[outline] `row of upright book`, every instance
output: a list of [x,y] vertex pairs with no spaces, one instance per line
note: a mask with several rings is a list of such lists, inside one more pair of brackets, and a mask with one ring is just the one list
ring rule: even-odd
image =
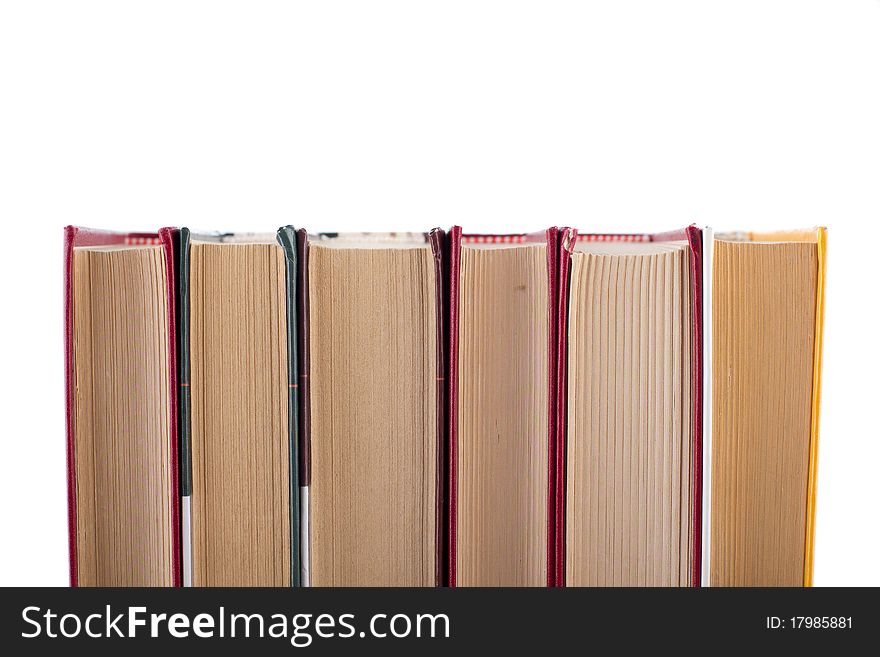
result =
[[66,227],[65,306],[70,583],[82,586],[802,586],[812,581],[826,230],[720,234],[695,226],[663,234],[594,234],[556,226],[538,234],[482,235],[436,229],[424,234],[328,233],[312,235],[288,226],[271,235],[199,233],[168,227],[150,235]]

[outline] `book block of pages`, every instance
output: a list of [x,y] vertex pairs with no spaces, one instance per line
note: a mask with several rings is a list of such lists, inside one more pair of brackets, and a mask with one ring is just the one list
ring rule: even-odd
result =
[[308,529],[310,583],[315,586],[434,586],[442,583],[445,415],[443,325],[444,277],[441,265],[443,235],[434,233],[429,237],[423,234],[390,236],[378,234],[318,236],[308,246],[308,323],[305,329],[309,340],[310,462]]
[[271,237],[264,241],[204,241],[195,236],[190,246],[188,267],[189,293],[189,322],[190,416],[192,585],[199,586],[289,586],[291,582],[290,468],[291,456],[289,445],[286,270],[283,250]]
[[687,242],[579,241],[572,252],[568,339],[568,399],[566,497],[565,581],[568,586],[689,586],[694,574],[695,443],[693,390],[692,386],[693,294],[691,260]]

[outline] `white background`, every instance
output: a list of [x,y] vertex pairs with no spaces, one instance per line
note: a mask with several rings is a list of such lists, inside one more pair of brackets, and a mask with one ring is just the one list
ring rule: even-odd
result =
[[516,232],[566,224],[588,231],[657,231],[697,222],[725,230],[829,226],[827,321],[821,436],[815,582],[819,585],[880,584],[880,407],[877,300],[880,252],[874,224],[880,216],[880,2],[876,0],[801,0],[541,2],[379,2],[47,2],[30,0],[0,4],[0,193],[2,306],[0,380],[0,584],[65,585],[68,577],[65,493],[62,322],[62,225],[149,230],[165,225],[213,229],[270,230],[290,222],[316,230],[417,230],[460,223],[467,231]]

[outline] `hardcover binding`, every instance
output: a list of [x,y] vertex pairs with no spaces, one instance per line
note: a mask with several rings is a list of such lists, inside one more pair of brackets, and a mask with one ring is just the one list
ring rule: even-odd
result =
[[434,257],[436,304],[436,357],[437,361],[436,390],[438,408],[437,417],[437,453],[435,487],[436,494],[435,535],[436,556],[435,563],[435,586],[445,586],[448,580],[446,555],[448,550],[448,536],[444,528],[448,511],[447,469],[448,457],[447,437],[448,427],[447,404],[447,369],[448,301],[448,244],[446,232],[439,228],[434,228],[427,236]]
[[299,403],[298,346],[300,333],[297,318],[298,312],[299,270],[298,266],[296,230],[291,226],[278,228],[277,239],[285,255],[287,338],[288,390],[289,510],[290,554],[290,586],[295,587],[301,586],[300,538],[300,472],[299,419],[300,414]]
[[[174,243],[176,228],[162,228],[158,233],[123,233],[68,226],[64,230],[64,316],[66,414],[67,490],[70,585],[78,587],[75,448],[76,450],[74,411],[76,397],[74,368],[75,358],[73,343],[73,314],[75,301],[73,297],[73,251],[75,247],[134,244],[142,245],[161,244],[165,253],[166,271],[166,292],[168,296],[169,360],[169,432],[171,472],[176,474],[178,465],[177,409],[177,374],[175,308]],[[178,481],[176,476],[172,476],[171,506],[172,530],[172,584],[180,587],[181,574]]]
[[692,576],[692,587],[699,587],[701,583],[703,518],[702,506],[703,452],[704,425],[703,421],[704,395],[703,375],[704,352],[703,337],[704,333],[703,300],[704,285],[703,278],[703,231],[694,224],[685,229],[691,254],[693,295],[692,310],[693,322],[691,383],[694,403],[693,425],[694,437],[694,490],[695,498],[693,522],[694,526],[694,560]]
[[448,401],[449,408],[448,419],[448,464],[447,468],[448,490],[448,550],[448,569],[447,582],[450,587],[456,587],[457,523],[457,460],[458,376],[460,281],[462,230],[460,226],[453,226],[450,232],[449,281],[449,350],[448,383],[449,390]]
[[560,288],[559,283],[559,228],[551,227],[545,231],[547,258],[548,292],[548,352],[549,356],[548,371],[548,465],[547,522],[547,569],[546,586],[551,587],[557,586],[558,540],[557,504],[558,488],[562,474],[558,466],[559,448],[557,430],[560,423],[559,406],[560,400],[558,374],[558,346],[560,342],[559,323]]
[[808,495],[806,525],[804,577],[804,586],[811,587],[813,583],[816,502],[818,475],[819,421],[824,330],[825,288],[827,253],[827,228],[819,227],[816,232],[818,259],[815,340],[814,345],[813,384],[811,410],[811,428],[810,455],[808,475]]
[[295,235],[296,263],[296,306],[298,317],[296,328],[297,344],[298,386],[298,417],[300,509],[299,518],[300,574],[300,584],[306,587],[310,586],[310,512],[309,493],[311,468],[311,458],[310,361],[310,337],[309,288],[308,271],[309,237],[306,229],[298,229]]
[[183,581],[183,586],[192,586],[192,541],[190,505],[192,490],[190,360],[189,340],[190,302],[189,296],[190,252],[190,230],[184,227],[179,230],[176,236],[176,261],[177,293],[176,298],[178,359],[178,432],[180,461],[179,470],[180,492],[182,508],[181,536]]
[[560,229],[558,274],[557,333],[557,395],[555,445],[555,473],[554,506],[552,510],[554,517],[553,549],[554,557],[554,580],[552,586],[560,587],[565,585],[565,513],[567,410],[568,366],[567,346],[568,315],[571,262],[570,256],[577,238],[577,230],[565,227]]

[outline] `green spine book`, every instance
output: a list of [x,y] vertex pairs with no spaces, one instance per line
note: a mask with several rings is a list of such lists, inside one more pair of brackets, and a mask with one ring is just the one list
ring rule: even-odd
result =
[[290,558],[291,586],[297,587],[301,585],[300,546],[300,514],[299,447],[299,381],[298,366],[297,333],[299,329],[297,318],[297,275],[296,230],[291,226],[278,228],[277,239],[285,254],[287,339],[288,383],[289,478],[290,520],[290,541],[291,551]]

